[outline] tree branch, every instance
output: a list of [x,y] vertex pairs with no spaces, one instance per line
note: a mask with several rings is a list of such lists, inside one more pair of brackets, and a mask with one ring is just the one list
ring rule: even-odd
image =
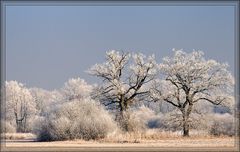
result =
[[200,97],[202,98],[199,98],[193,101],[194,103],[200,100],[205,100],[215,105],[220,105],[225,99],[224,97],[223,99],[217,98],[216,100],[212,100],[204,97]]

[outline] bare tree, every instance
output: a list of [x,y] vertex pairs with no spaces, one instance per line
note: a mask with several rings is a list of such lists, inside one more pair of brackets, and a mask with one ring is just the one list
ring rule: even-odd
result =
[[232,93],[233,79],[230,73],[227,69],[227,64],[223,64],[219,63],[214,60],[205,60],[203,56],[203,52],[199,51],[194,51],[191,53],[186,53],[181,50],[177,50],[179,51],[174,51],[175,53],[174,57],[171,58],[167,57],[163,59],[163,63],[159,65],[160,71],[164,79],[153,84],[156,84],[151,91],[151,96],[154,101],[164,101],[179,109],[181,111],[182,119],[183,136],[189,136],[189,117],[193,110],[193,106],[198,102],[205,101],[209,102],[215,105],[225,104],[225,102],[228,96],[226,95]]
[[[102,64],[97,64],[92,67],[89,71],[89,73],[102,79],[102,84],[100,85],[95,93],[99,100],[106,106],[111,109],[116,110],[120,113],[120,119],[124,118],[124,113],[129,107],[132,104],[136,101],[144,100],[149,95],[149,91],[146,86],[153,80],[154,80],[157,72],[156,67],[154,56],[149,56],[147,59],[143,54],[137,53],[139,54],[133,54],[115,51],[113,50],[106,53],[106,62]],[[122,127],[127,130],[127,126]]]

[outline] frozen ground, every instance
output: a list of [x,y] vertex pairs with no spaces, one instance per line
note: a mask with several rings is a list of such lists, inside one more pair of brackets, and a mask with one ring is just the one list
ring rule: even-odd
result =
[[142,151],[167,151],[171,150],[184,151],[188,150],[193,151],[200,151],[204,150],[207,151],[211,150],[220,151],[240,151],[236,149],[239,144],[238,138],[226,136],[218,137],[210,136],[200,131],[192,131],[191,137],[182,137],[180,132],[159,132],[155,130],[148,130],[148,132],[141,136],[138,134],[123,134],[113,135],[103,139],[86,141],[84,140],[60,141],[46,142],[36,142],[36,136],[32,134],[20,133],[15,133],[5,134],[6,140],[5,142],[2,142],[3,151],[9,151],[13,150],[20,151],[41,151],[45,150],[50,151],[66,151],[73,150],[80,151],[78,150],[87,151],[135,151],[133,150]]
[[[85,141],[81,140],[67,141],[43,142],[37,142],[30,140],[8,140],[2,145],[5,150],[16,150],[20,151],[21,150],[25,151],[42,150],[46,149],[62,151],[60,150],[73,150],[94,151],[110,151],[122,149],[120,150],[138,150],[143,151],[150,150],[148,151],[154,150],[152,151],[161,150],[204,150],[208,151],[210,149],[220,151],[232,151],[237,150],[236,139],[233,137],[225,137],[193,138],[186,138],[180,137],[182,138],[170,138],[159,140],[150,140],[128,141],[111,142],[109,141]],[[22,149],[25,148],[27,149]]]

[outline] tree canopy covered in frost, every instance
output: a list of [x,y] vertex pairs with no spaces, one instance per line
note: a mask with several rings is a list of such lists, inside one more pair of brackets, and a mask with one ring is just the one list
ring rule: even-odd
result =
[[64,99],[69,101],[71,100],[78,99],[82,99],[90,97],[90,93],[92,92],[93,87],[85,82],[86,81],[82,79],[78,77],[79,78],[74,78],[70,79],[66,82],[65,83],[62,89],[61,88],[61,92],[62,94]]
[[33,88],[29,89],[30,92],[36,105],[36,109],[39,116],[44,116],[47,112],[48,110],[49,112],[49,105],[54,104],[56,102],[56,98],[55,97],[54,92],[52,92],[39,88]]
[[134,54],[126,53],[113,50],[106,53],[106,62],[99,64],[94,65],[89,71],[89,73],[102,79],[102,83],[99,87],[97,96],[100,100],[106,106],[110,106],[120,111],[126,111],[130,105],[136,101],[140,100],[145,99],[149,92],[147,85],[154,79],[157,73],[157,68],[155,60],[153,55],[148,57],[147,57],[140,53]]
[[[33,103],[33,98],[30,92],[22,83],[18,83],[17,81],[10,81],[5,83],[7,84],[5,85],[6,89],[6,119],[10,121],[13,124],[16,125],[16,131],[19,132],[26,132],[29,118],[36,114],[36,105],[34,101]],[[14,123],[15,120],[15,124]]]
[[152,98],[156,101],[160,100],[165,101],[176,107],[181,111],[182,115],[182,122],[184,135],[188,136],[189,128],[189,116],[193,109],[193,105],[198,102],[207,101],[215,105],[225,104],[225,101],[227,101],[228,96],[232,94],[232,87],[234,82],[230,72],[227,69],[228,65],[220,63],[214,60],[207,60],[203,57],[204,53],[200,51],[194,51],[191,53],[187,53],[181,50],[174,51],[174,57],[167,57],[163,58],[163,63],[159,64],[159,69],[164,79],[156,81],[155,85],[151,91]]
[[157,73],[157,68],[154,56],[149,56],[147,57],[140,53],[132,53],[132,54],[113,50],[106,52],[106,62],[92,66],[89,73],[102,79],[102,83],[96,90],[97,94],[94,96],[103,104],[110,109],[114,110],[116,113],[117,119],[120,124],[122,129],[128,130],[128,124],[124,114],[129,108],[133,104],[142,100],[146,99],[149,95],[149,91],[148,86],[150,82],[154,80]]

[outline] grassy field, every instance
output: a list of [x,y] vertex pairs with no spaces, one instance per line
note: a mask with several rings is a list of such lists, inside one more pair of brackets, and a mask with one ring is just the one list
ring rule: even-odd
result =
[[200,136],[182,137],[178,135],[167,136],[163,134],[157,137],[151,136],[145,136],[140,138],[132,135],[126,135],[116,138],[111,137],[104,139],[95,141],[93,140],[88,141],[80,140],[65,141],[43,142],[38,142],[31,138],[34,136],[30,135],[24,136],[22,135],[23,139],[8,139],[2,143],[2,147],[4,151],[15,151],[13,150],[22,151],[41,151],[45,150],[50,151],[80,151],[78,150],[87,151],[120,151],[118,150],[125,151],[173,151],[180,150],[185,151],[189,150],[200,151],[237,151],[237,143],[236,138],[224,136],[225,137]]
[[29,140],[7,140],[6,143],[6,147],[58,147],[121,147],[125,146],[130,147],[137,147],[135,146],[144,147],[195,147],[214,147],[218,148],[225,147],[234,147],[234,142],[235,142],[234,138],[211,138],[207,139],[201,138],[197,139],[197,138],[193,139],[189,138],[190,139],[184,138],[172,139],[152,140],[146,140],[127,142],[129,141],[115,142],[117,143],[113,142],[91,141],[84,141],[82,140],[66,141],[42,142],[37,142]]

